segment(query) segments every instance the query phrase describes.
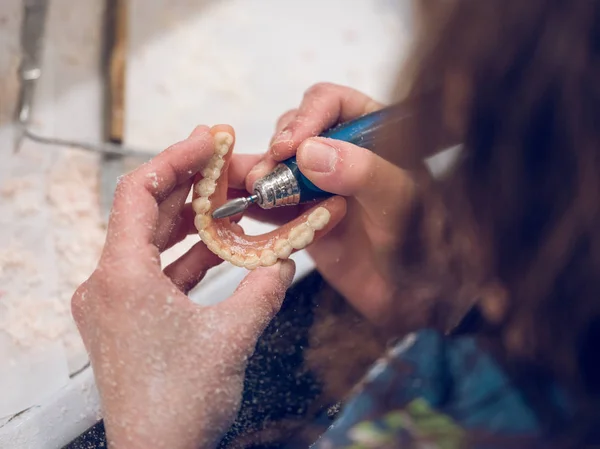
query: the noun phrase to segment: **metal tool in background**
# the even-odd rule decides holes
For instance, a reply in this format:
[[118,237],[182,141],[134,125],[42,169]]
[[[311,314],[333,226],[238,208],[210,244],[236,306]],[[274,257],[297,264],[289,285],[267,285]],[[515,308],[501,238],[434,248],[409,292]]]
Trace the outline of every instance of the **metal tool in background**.
[[[271,173],[256,181],[253,186],[253,194],[247,197],[231,200],[215,210],[212,214],[213,218],[219,219],[235,215],[244,211],[254,203],[264,209],[307,203],[320,199],[324,199],[334,195],[319,188],[300,172],[295,156],[278,164]],[[398,126],[413,115],[400,105],[394,105],[336,126],[323,133],[319,136],[348,142],[372,151],[376,150],[384,129]]]
[[15,117],[18,132],[15,140],[14,151],[17,152],[25,138],[44,144],[81,149],[101,154],[114,154],[124,156],[154,156],[157,152],[145,150],[108,142],[86,142],[52,137],[42,136],[32,131],[28,128],[30,121],[36,84],[42,75],[41,55],[43,48],[43,40],[46,22],[48,0],[25,0],[23,20],[21,31],[21,44],[22,58],[18,74],[20,83],[20,92]]
[[24,10],[21,28],[21,60],[18,75],[20,82],[20,89],[15,120],[18,125],[15,135],[14,148],[15,153],[19,149],[30,122],[35,83],[41,76],[41,57],[47,12],[47,0],[24,0]]
[[[128,30],[128,15],[127,0],[105,0],[105,11],[103,25],[103,36],[101,62],[103,71],[104,93],[104,140],[116,145],[123,146],[125,122],[125,100]],[[138,155],[134,157],[110,152],[101,154],[100,187],[101,209],[107,221],[110,212],[118,178],[148,160],[150,157],[142,158]]]
[[[101,206],[106,218],[108,215],[117,178],[124,170],[122,162],[123,158],[129,158],[133,161],[131,165],[139,165],[156,155],[160,151],[150,151],[123,145],[121,139],[110,138],[115,135],[110,130],[114,130],[116,126],[106,126],[107,142],[87,142],[39,135],[29,129],[34,101],[35,87],[43,72],[42,67],[42,56],[44,35],[47,21],[48,0],[24,0],[23,20],[21,27],[21,46],[22,58],[18,73],[20,84],[20,92],[15,114],[16,130],[14,144],[14,152],[18,152],[24,140],[28,139],[46,145],[79,149],[97,153],[102,155],[101,181]],[[107,5],[107,16],[109,20],[116,20],[112,14],[114,0],[108,0]],[[105,29],[111,30],[110,26],[105,22]],[[123,15],[121,14],[121,25]]]

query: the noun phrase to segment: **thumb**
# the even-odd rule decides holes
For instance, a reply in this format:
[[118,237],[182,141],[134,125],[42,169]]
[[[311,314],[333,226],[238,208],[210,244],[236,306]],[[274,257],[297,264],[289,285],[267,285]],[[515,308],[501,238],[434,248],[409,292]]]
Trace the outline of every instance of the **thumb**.
[[270,267],[264,267],[255,269],[245,277],[231,297],[217,306],[222,309],[224,315],[232,318],[231,329],[238,341],[242,341],[251,351],[257,340],[272,319],[279,311],[287,291],[293,280],[295,273],[295,264],[293,260],[289,259],[277,263]]
[[393,218],[392,213],[402,213],[405,209],[404,205],[409,206],[413,197],[415,185],[412,176],[407,172],[368,150],[340,140],[319,137],[305,140],[299,147],[297,151],[297,158],[298,166],[302,173],[319,188],[338,195],[354,197],[372,218],[389,220]]

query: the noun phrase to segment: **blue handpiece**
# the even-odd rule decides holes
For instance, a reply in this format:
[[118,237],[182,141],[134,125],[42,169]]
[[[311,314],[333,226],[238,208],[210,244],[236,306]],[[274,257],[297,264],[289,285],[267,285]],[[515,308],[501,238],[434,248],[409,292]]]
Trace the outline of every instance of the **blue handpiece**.
[[[389,107],[360,117],[351,121],[337,125],[322,133],[319,137],[324,137],[348,142],[369,150],[373,151],[375,146],[375,137],[382,126],[387,122],[387,118],[392,115],[391,112],[395,107]],[[282,162],[290,169],[297,180],[300,191],[300,203],[303,203],[332,196],[333,194],[323,191],[316,186],[305,176],[301,172],[297,164],[296,157],[294,156]]]

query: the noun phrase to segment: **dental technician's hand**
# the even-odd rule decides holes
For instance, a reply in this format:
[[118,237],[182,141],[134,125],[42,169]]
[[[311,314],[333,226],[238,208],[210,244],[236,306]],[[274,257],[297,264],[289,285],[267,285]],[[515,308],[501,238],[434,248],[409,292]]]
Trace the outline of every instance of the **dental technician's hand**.
[[[115,196],[105,246],[97,269],[72,297],[72,311],[90,357],[101,399],[109,447],[116,449],[192,449],[213,447],[235,417],[240,401],[246,361],[253,351],[258,337],[280,306],[295,271],[293,261],[253,271],[230,298],[216,306],[202,307],[192,303],[185,294],[202,279],[207,270],[221,262],[200,242],[163,270],[158,259],[161,252],[195,231],[191,206],[184,203],[192,185],[193,176],[205,165],[213,153],[212,128],[198,127],[189,138],[173,146],[120,180]],[[234,131],[220,125],[218,129]]]
[[[365,149],[342,141],[314,137],[337,123],[347,121],[384,107],[365,95],[350,88],[331,84],[317,84],[307,91],[299,108],[289,111],[279,119],[269,151],[247,176],[244,187],[250,192],[255,180],[265,175],[279,162],[296,154],[299,168],[315,185],[324,190],[348,197],[347,216],[338,226],[307,249],[321,274],[362,313],[376,323],[385,324],[395,289],[393,280],[389,280],[386,268],[393,249],[399,245],[400,228],[411,205],[414,185],[408,173]],[[250,209],[248,215],[267,221],[278,219],[286,221],[303,209],[299,207],[265,211],[256,207]],[[233,182],[251,169],[259,158],[237,155],[234,168],[237,176],[230,176]]]

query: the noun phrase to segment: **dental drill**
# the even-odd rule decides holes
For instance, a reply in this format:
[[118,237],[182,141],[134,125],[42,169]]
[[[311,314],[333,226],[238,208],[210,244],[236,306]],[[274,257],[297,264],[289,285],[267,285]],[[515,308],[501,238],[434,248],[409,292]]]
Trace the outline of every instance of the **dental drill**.
[[[219,219],[232,216],[243,212],[254,203],[265,210],[283,206],[289,206],[307,203],[333,196],[333,194],[320,189],[311,182],[300,170],[295,155],[277,165],[272,172],[257,180],[253,186],[253,194],[249,196],[232,200],[213,211],[212,218]],[[364,115],[356,119],[337,125],[318,136],[351,143],[374,152],[379,142],[379,137],[384,129],[397,126],[411,115],[407,111],[400,110],[400,105],[395,105]]]

